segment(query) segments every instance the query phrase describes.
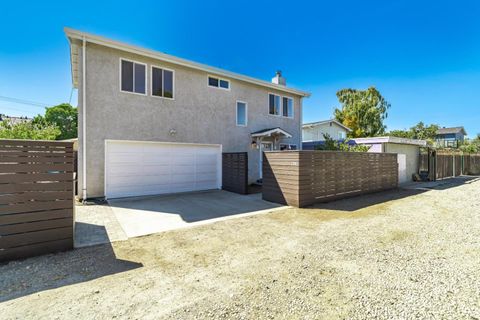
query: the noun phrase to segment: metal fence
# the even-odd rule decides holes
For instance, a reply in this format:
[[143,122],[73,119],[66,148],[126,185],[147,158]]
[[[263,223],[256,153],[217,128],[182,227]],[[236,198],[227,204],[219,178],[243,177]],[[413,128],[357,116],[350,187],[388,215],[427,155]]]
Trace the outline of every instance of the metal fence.
[[321,151],[290,151],[288,152],[265,152],[263,164],[263,199],[269,201],[300,207],[308,206],[317,202],[324,202],[356,195],[396,188],[398,184],[398,163],[396,154],[382,153],[368,153]]
[[36,141],[24,140],[0,140],[0,261],[15,259],[57,251],[71,249],[73,245],[74,221],[74,199],[73,195],[74,181],[73,175],[74,165],[73,146],[71,142]]

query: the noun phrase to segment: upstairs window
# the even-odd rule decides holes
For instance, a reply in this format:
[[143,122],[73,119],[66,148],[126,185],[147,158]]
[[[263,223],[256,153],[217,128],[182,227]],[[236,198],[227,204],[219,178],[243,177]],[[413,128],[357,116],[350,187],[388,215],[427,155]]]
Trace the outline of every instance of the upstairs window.
[[247,126],[247,105],[246,103],[241,101],[237,101],[236,108],[236,125],[239,126]]
[[146,94],[146,65],[139,63],[121,59],[121,91],[142,94]]
[[269,94],[269,114],[274,115],[281,115],[280,112],[280,100],[281,102],[280,96],[273,94]]
[[208,76],[208,84],[210,87],[214,87],[226,90],[229,90],[230,88],[230,81],[211,76]]
[[286,117],[293,118],[294,114],[293,113],[293,99],[288,97],[283,97],[283,104],[282,102],[283,110],[283,116]]
[[152,96],[167,98],[172,99],[174,98],[174,72],[171,70],[161,68],[152,66],[151,81],[152,89],[152,93],[151,91]]

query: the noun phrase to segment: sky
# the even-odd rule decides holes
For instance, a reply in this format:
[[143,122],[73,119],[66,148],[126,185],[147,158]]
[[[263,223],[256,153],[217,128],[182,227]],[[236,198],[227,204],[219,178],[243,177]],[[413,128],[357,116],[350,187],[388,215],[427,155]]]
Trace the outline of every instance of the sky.
[[[374,1],[370,0],[356,1],[205,1],[95,1],[83,0],[79,1],[3,1],[1,5],[0,38],[0,113],[21,116],[31,116],[44,112],[44,106],[67,102],[77,103],[76,91],[72,90],[68,43],[62,28],[66,26],[132,44],[160,51],[183,58],[269,81],[277,70],[282,70],[289,86],[312,92],[312,97],[304,100],[303,121],[310,122],[331,118],[335,107],[339,106],[335,93],[342,88],[364,89],[374,85],[391,105],[386,122],[388,130],[409,128],[420,121],[447,126],[464,126],[471,137],[480,132],[480,1],[429,1]],[[15,102],[9,98],[20,99],[22,103]]]

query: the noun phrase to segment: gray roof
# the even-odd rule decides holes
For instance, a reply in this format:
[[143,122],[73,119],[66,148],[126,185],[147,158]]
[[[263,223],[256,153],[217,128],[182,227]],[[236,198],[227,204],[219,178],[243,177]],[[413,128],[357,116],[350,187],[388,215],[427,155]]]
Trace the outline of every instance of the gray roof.
[[251,133],[252,136],[260,136],[267,135],[276,134],[280,133],[285,135],[289,137],[292,137],[292,135],[279,127],[274,127],[276,128],[261,129],[263,130],[256,131]]
[[442,134],[452,134],[463,133],[463,135],[467,135],[466,131],[465,131],[464,127],[451,127],[449,128],[442,128],[438,129],[436,133],[437,135]]
[[315,122],[308,123],[304,123],[302,126],[302,128],[314,127],[314,126],[327,123],[334,123],[343,128],[347,131],[350,132],[353,130],[344,125],[340,122],[334,119],[330,119],[328,120],[323,120]]

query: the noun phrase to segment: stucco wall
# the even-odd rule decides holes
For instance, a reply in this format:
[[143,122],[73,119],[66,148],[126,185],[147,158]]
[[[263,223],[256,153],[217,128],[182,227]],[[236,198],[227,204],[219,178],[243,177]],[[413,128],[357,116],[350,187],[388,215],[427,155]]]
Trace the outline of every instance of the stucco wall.
[[[280,127],[294,136],[290,139],[279,141],[301,146],[301,98],[263,87],[230,79],[231,90],[227,91],[209,87],[207,83],[207,73],[166,63],[153,59],[89,43],[87,47],[86,107],[87,128],[86,133],[87,151],[87,197],[104,197],[104,153],[105,139],[221,144],[224,152],[249,152],[249,182],[254,182],[258,177],[259,150],[251,149],[251,132],[274,127]],[[147,64],[147,96],[120,92],[119,86],[120,57]],[[151,65],[168,68],[175,70],[174,101],[150,96],[151,72]],[[294,98],[294,119],[268,115],[268,92]],[[83,104],[81,99],[83,90],[80,77],[79,94],[79,190],[82,190],[82,112]],[[236,127],[236,99],[248,102],[248,127]],[[176,135],[170,136],[170,129],[176,129]]]
[[412,181],[412,174],[418,173],[419,165],[419,160],[420,146],[401,144],[386,143],[384,146],[384,152],[402,154],[406,154],[406,168],[408,181]]
[[330,127],[330,123],[323,123],[311,128],[303,128],[303,136],[302,141],[324,141],[325,139],[322,133],[325,133],[335,140],[339,140],[339,132],[343,132],[346,138],[347,131],[343,128],[334,123]]

